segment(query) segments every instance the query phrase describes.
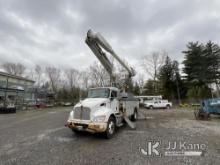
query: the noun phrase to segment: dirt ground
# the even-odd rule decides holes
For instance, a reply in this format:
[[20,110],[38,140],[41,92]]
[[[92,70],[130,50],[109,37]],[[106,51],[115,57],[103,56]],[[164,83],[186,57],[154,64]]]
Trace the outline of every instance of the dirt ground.
[[[38,164],[102,164],[138,164],[164,164],[176,164],[198,164],[211,165],[213,164],[220,165],[220,117],[216,116],[212,116],[210,121],[198,121],[194,119],[193,111],[187,110],[177,110],[173,109],[167,110],[151,110],[141,109],[139,115],[141,119],[136,122],[137,129],[131,130],[128,126],[124,126],[118,130],[113,138],[108,140],[104,139],[102,135],[95,135],[87,133],[75,134],[69,129],[64,126],[69,113],[72,107],[54,108],[21,112],[14,114],[0,114],[0,164],[19,164],[23,165]],[[182,143],[182,150],[187,151],[202,151],[202,156],[178,156],[164,155],[170,144],[177,144],[175,151],[179,150],[178,144]],[[153,145],[160,142],[156,149],[160,155],[155,154],[154,149],[150,155],[148,148],[150,141]],[[194,146],[194,148],[188,148],[190,146]],[[186,148],[183,148],[183,142]]]

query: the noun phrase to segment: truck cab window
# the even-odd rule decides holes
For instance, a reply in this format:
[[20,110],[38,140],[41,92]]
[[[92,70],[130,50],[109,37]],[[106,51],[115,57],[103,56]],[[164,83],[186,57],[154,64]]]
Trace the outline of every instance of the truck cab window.
[[111,98],[117,98],[117,91],[111,91]]

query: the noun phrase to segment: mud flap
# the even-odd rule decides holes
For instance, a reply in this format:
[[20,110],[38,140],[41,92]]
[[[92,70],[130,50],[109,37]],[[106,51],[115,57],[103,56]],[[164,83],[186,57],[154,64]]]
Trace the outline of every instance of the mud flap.
[[131,129],[135,129],[136,128],[136,124],[134,122],[130,121],[130,119],[126,116],[124,116],[124,119]]

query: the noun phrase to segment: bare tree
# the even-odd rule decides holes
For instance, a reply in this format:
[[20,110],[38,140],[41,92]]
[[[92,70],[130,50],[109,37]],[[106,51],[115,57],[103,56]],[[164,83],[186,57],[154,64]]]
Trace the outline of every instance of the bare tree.
[[40,87],[42,75],[43,73],[43,71],[41,67],[42,66],[36,65],[35,68],[34,72],[35,70],[35,80],[38,88],[39,87]]
[[36,80],[35,79],[34,75],[35,77],[33,69],[31,68],[25,71],[25,77],[32,80]]
[[60,79],[61,72],[60,69],[53,67],[46,67],[46,70],[45,70],[50,82],[53,92],[57,93],[58,86]]
[[66,73],[66,77],[68,82],[67,82],[70,88],[73,89],[75,87],[79,86],[79,81],[80,75],[79,71],[73,68],[71,69],[66,70],[65,75]]
[[103,86],[110,85],[110,77],[107,72],[102,65],[101,65],[96,62],[95,62],[90,66],[89,70],[90,68],[91,84],[93,86]]
[[82,89],[86,89],[87,90],[89,86],[90,76],[89,77],[89,72],[87,71],[83,71],[80,73],[81,87]]
[[142,63],[142,65],[144,69],[153,80],[154,82],[154,93],[156,89],[156,82],[160,68],[162,67],[168,54],[166,51],[162,51],[164,52],[153,52],[152,54],[144,56]]
[[143,92],[144,84],[145,83],[144,79],[144,75],[141,73],[137,75],[137,82],[140,88],[140,94],[144,93]]
[[5,71],[10,74],[17,76],[22,76],[24,74],[26,67],[23,65],[19,63],[11,63],[7,62],[9,63],[4,63],[2,66]]

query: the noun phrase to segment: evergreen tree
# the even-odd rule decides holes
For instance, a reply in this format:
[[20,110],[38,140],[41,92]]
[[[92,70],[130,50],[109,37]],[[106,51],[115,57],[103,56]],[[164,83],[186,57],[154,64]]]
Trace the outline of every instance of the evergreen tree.
[[204,66],[205,60],[203,57],[203,52],[204,48],[203,44],[199,44],[198,42],[192,43],[194,42],[190,42],[187,46],[188,51],[183,51],[183,52],[185,55],[185,59],[183,62],[184,66],[183,71],[186,75],[187,82],[189,82],[189,84],[193,86],[196,85],[203,85],[206,81],[204,70]]
[[174,85],[175,87],[174,79],[175,75],[174,74],[174,69],[173,64],[170,58],[167,55],[165,62],[165,63],[161,68],[159,74],[159,80],[162,90],[163,91],[161,91],[164,98],[170,99],[175,97],[174,94]]
[[186,93],[184,89],[184,84],[181,78],[179,71],[179,63],[176,61],[172,61],[167,55],[165,62],[165,63],[161,68],[159,74],[159,80],[161,92],[164,98],[178,100],[179,105],[181,102],[181,98],[184,98],[185,93]]
[[154,92],[154,83],[155,81],[151,79],[150,79],[145,83],[144,88],[143,94],[146,95],[155,95],[158,94]]
[[134,95],[140,95],[140,88],[137,82],[135,82],[135,84],[133,88],[133,91]]
[[218,88],[219,75],[220,63],[220,49],[218,45],[210,41],[206,44],[200,44],[196,41],[195,43],[191,42],[187,45],[187,50],[182,52],[185,54],[185,59],[183,62],[184,66],[183,71],[186,75],[186,79],[188,83],[188,90],[187,94],[189,97],[200,98],[206,98],[211,97],[211,91],[209,87],[211,83],[212,85],[214,82],[217,86],[217,90]]

